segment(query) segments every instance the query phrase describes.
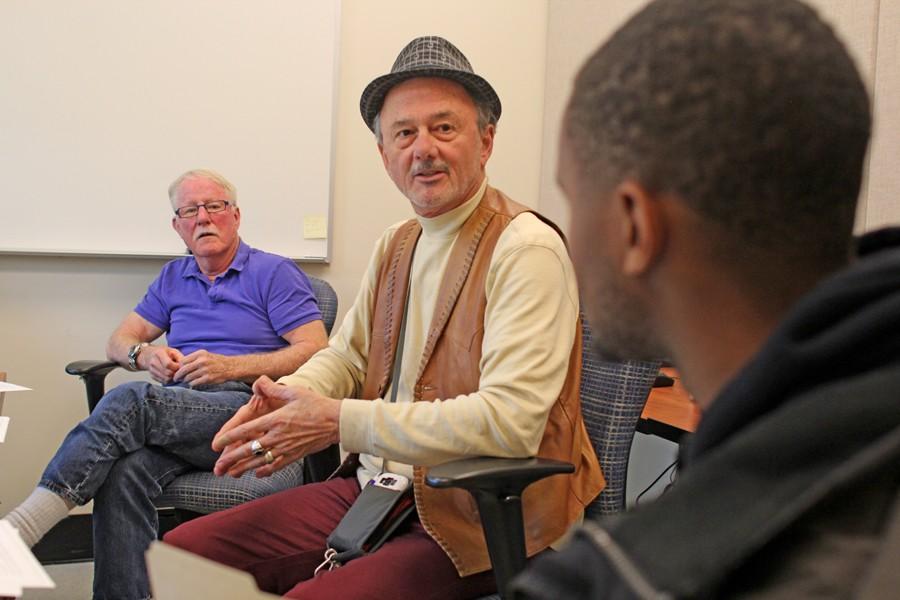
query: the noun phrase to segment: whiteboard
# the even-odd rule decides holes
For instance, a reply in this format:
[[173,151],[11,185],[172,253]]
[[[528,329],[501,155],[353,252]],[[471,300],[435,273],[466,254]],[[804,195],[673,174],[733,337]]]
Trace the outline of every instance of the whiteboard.
[[340,6],[338,0],[307,2],[292,0],[3,0],[0,4],[0,156],[0,253],[154,256],[182,255],[186,249],[171,227],[172,212],[167,197],[167,186],[181,173],[194,167],[218,170],[236,186],[242,215],[241,236],[250,245],[297,259],[327,260],[329,253],[335,101]]

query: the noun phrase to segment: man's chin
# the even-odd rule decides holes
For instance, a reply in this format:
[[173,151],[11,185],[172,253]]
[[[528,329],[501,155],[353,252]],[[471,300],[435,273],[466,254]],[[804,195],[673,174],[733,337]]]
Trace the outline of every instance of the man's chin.
[[190,249],[193,255],[198,256],[207,256],[217,254],[223,250],[222,245],[218,239],[214,237],[199,238],[191,245]]
[[645,326],[647,322],[632,315],[629,319],[623,306],[620,310],[614,310],[610,307],[605,307],[609,313],[619,315],[614,322],[604,318],[592,320],[588,317],[587,321],[591,330],[591,340],[590,349],[600,360],[613,362],[636,361],[654,361],[666,356],[666,352],[662,351],[659,341],[650,329]]
[[603,343],[596,335],[592,341],[591,349],[598,359],[603,361],[620,362],[633,359],[633,357],[627,356],[620,347],[611,347],[607,344]]
[[448,204],[441,194],[416,194],[411,200],[415,211],[418,215],[426,217],[434,217],[446,212],[445,206]]
[[633,339],[625,341],[621,340],[617,343],[609,338],[603,339],[602,333],[594,330],[591,346],[591,350],[600,360],[612,362],[639,361],[659,361],[669,354],[658,349],[654,350],[657,345],[652,342]]

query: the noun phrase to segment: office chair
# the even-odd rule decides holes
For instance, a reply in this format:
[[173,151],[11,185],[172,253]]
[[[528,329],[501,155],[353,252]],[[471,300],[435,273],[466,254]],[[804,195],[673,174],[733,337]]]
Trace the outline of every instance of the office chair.
[[[191,471],[177,477],[165,487],[162,494],[154,503],[160,509],[175,509],[176,525],[200,514],[208,514],[308,482],[322,480],[329,476],[339,465],[340,457],[338,445],[333,446],[290,464],[269,477],[257,478],[252,470],[238,478],[218,477],[207,471]],[[66,373],[80,377],[85,384],[89,411],[93,410],[105,392],[106,375],[121,365],[115,362],[83,360],[72,362],[66,366]],[[336,318],[337,304],[336,294],[328,282],[309,276],[312,289],[317,299],[326,332],[329,336]]]
[[[610,362],[601,360],[591,351],[592,337],[589,325],[582,320],[583,342],[580,395],[583,418],[607,483],[606,487],[585,510],[586,519],[622,511],[625,506],[625,493],[628,462],[635,429],[659,370],[660,362],[644,361]],[[522,492],[532,482],[556,474],[574,472],[574,466],[566,462],[539,458],[509,459],[478,457],[449,462],[430,469],[425,479],[428,486],[439,488],[459,487],[471,492],[477,503],[500,597],[513,576],[525,567],[526,561],[521,501]]]

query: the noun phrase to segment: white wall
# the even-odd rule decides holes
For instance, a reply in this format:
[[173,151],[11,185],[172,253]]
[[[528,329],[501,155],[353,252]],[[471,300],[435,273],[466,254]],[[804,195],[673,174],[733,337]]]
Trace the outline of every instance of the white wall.
[[[358,101],[365,84],[388,71],[401,48],[416,35],[442,34],[461,48],[478,72],[491,81],[504,103],[494,155],[487,168],[492,181],[515,199],[537,207],[543,111],[544,64],[546,53],[546,0],[462,0],[434,6],[411,0],[343,0],[337,116],[331,264],[305,267],[310,274],[329,280],[338,292],[341,318],[353,299],[375,240],[385,227],[412,214],[408,204],[386,176],[372,136],[359,115]],[[107,335],[139,299],[164,262],[156,259],[59,258],[0,255],[0,370],[7,370],[9,380],[34,388],[33,392],[7,395],[3,412],[12,419],[7,441],[0,445],[0,515],[29,493],[64,434],[87,413],[81,383],[63,372],[64,365],[71,360],[102,357]],[[165,204],[168,181],[159,181],[159,201]],[[242,211],[253,211],[253,198],[241,196]],[[4,214],[4,227],[15,227],[14,217]],[[145,225],[169,229],[168,221]],[[52,210],[54,199],[48,197],[46,210]],[[124,380],[127,374],[119,373],[112,382]],[[83,152],[93,152],[88,138]]]

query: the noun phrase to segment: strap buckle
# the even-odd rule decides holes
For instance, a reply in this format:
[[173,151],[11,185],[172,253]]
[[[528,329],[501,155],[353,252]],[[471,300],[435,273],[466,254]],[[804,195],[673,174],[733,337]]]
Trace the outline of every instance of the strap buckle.
[[314,577],[318,575],[323,570],[331,571],[340,566],[340,563],[334,560],[335,556],[338,554],[337,550],[331,548],[327,548],[324,554],[325,560],[318,566],[316,568],[314,572]]

